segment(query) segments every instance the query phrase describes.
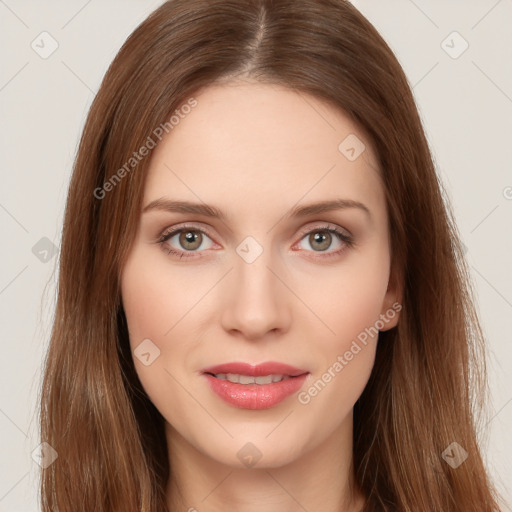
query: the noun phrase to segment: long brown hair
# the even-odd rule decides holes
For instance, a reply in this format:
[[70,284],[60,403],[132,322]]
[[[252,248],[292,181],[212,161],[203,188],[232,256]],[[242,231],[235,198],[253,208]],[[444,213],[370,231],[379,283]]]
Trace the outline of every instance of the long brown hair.
[[[378,155],[388,205],[394,277],[403,283],[403,307],[398,327],[380,334],[375,365],[369,382],[354,409],[354,463],[356,482],[368,499],[364,511],[437,512],[498,511],[498,497],[487,476],[477,437],[487,393],[484,340],[475,310],[469,276],[452,213],[445,202],[410,87],[396,57],[372,25],[346,0],[172,0],[159,7],[131,34],[109,68],[92,105],[82,135],[70,185],[63,228],[57,307],[41,392],[41,441],[49,443],[58,454],[57,460],[41,472],[41,499],[43,512],[104,512],[167,511],[165,489],[170,473],[163,417],[149,400],[138,379],[132,359],[119,287],[120,273],[136,232],[149,157],[140,158],[141,148],[157,138],[154,130],[161,126],[171,131],[170,117],[204,87],[239,74],[314,95],[346,113],[366,131]],[[455,469],[441,456],[454,441],[468,453],[467,459]]]

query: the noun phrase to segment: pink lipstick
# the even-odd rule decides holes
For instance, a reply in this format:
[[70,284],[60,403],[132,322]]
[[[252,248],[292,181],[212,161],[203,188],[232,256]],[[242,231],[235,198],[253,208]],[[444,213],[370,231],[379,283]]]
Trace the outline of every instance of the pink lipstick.
[[257,410],[270,408],[278,404],[300,389],[310,372],[286,364],[274,362],[267,362],[256,365],[238,362],[232,362],[205,368],[203,372],[212,391],[229,404],[239,408]]

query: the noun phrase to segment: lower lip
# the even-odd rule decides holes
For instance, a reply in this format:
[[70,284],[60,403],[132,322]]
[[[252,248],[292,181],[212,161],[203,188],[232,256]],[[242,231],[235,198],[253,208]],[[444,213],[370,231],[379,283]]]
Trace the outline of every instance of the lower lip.
[[289,396],[298,391],[305,381],[308,374],[304,374],[299,376],[290,378],[279,382],[261,385],[255,384],[245,384],[233,383],[227,380],[217,378],[209,374],[204,374],[208,381],[210,388],[221,398],[228,403],[238,408],[254,410],[268,409],[280,403]]

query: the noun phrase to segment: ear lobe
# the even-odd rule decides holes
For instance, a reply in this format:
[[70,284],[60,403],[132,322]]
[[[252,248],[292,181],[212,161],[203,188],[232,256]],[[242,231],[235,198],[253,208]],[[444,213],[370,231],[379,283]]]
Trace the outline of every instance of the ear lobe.
[[402,303],[403,297],[403,277],[393,268],[391,272],[386,293],[384,297],[380,318],[384,324],[383,328],[379,329],[381,331],[389,330],[397,325],[400,316],[400,312],[403,307]]

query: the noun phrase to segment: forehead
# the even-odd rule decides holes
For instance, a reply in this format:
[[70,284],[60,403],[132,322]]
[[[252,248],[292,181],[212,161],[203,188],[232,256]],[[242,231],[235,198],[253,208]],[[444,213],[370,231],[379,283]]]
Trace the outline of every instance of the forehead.
[[385,208],[383,190],[376,157],[365,133],[342,111],[311,95],[280,86],[251,82],[234,82],[208,87],[194,97],[198,104],[180,116],[180,120],[162,140],[154,151],[146,180],[145,203],[163,196],[226,205],[249,214],[261,214],[262,205],[271,210],[273,204],[291,207],[303,198],[308,201],[339,197],[344,197],[372,204],[374,208]]

